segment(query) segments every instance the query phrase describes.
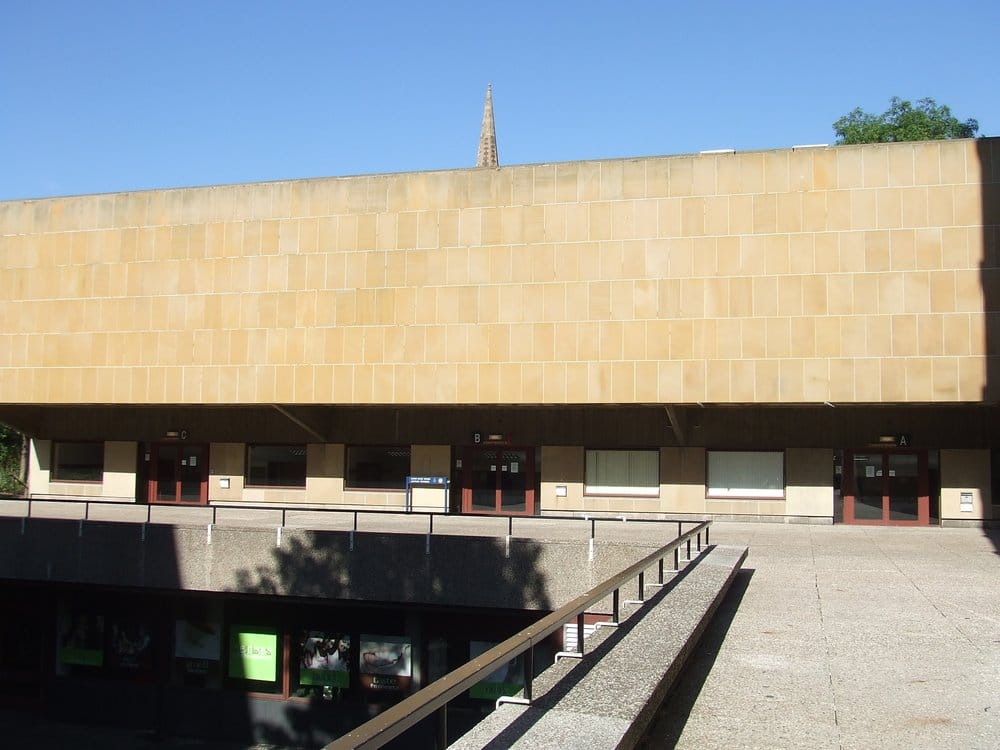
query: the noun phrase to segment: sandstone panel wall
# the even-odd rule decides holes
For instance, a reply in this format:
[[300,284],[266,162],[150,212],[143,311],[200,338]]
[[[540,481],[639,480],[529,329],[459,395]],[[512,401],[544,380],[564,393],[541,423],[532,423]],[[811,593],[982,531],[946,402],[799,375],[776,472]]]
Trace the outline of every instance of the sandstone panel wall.
[[0,203],[0,400],[9,403],[381,403],[390,404],[920,402],[978,401],[987,383],[987,299],[996,285],[997,141],[979,140],[647,158],[208,187]]

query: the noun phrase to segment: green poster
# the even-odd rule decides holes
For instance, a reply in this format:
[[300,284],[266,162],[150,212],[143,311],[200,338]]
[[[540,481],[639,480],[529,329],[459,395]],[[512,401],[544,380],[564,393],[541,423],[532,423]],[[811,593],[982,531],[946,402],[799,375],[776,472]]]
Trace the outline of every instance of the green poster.
[[61,664],[87,666],[103,666],[104,656],[104,616],[82,612],[64,612],[60,619],[60,626],[58,658]]
[[260,632],[259,629],[249,630],[239,627],[231,628],[229,676],[233,678],[273,682],[277,677],[278,639],[275,632]]
[[[469,694],[470,698],[494,700],[502,696],[512,696],[518,694],[524,687],[524,670],[523,655],[519,655],[483,680],[470,688]],[[470,641],[470,661],[497,645],[496,642]]]

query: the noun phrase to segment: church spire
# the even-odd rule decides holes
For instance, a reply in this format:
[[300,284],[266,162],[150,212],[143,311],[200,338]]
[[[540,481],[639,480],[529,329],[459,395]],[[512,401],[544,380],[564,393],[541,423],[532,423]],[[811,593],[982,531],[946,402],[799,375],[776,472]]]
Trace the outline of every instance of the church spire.
[[495,168],[499,167],[494,120],[491,84],[488,84],[486,95],[476,167]]

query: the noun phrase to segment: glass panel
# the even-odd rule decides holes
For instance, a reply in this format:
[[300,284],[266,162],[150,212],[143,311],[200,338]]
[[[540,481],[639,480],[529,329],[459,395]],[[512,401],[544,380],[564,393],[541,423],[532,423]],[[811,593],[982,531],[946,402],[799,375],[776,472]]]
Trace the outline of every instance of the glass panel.
[[306,457],[307,453],[305,445],[251,445],[248,449],[248,470],[247,483],[251,486],[306,487]]
[[649,451],[603,450],[587,450],[586,454],[585,477],[585,493],[606,494],[655,495],[659,494],[659,452],[655,450]]
[[784,494],[783,464],[785,458],[782,452],[721,451],[708,453],[708,493],[713,496],[750,498],[763,497],[781,498]]
[[883,520],[883,457],[880,453],[875,455],[854,455],[854,517],[858,520]]
[[370,447],[354,446],[347,449],[347,471],[346,484],[347,488],[366,489],[395,489],[404,490],[406,486],[406,476],[410,474],[410,448],[406,446],[376,446]]
[[912,454],[893,454],[888,456],[889,512],[889,520],[902,521],[914,521],[918,520],[919,469],[917,456]]
[[103,443],[96,442],[90,443],[57,443],[53,447],[53,461],[51,473],[51,479],[58,481],[70,481],[101,482],[103,478]]
[[180,468],[180,501],[185,502],[192,502],[197,503],[201,501],[203,450],[199,447],[184,447],[182,455],[182,464]]
[[470,479],[472,495],[472,512],[493,512],[497,510],[496,494],[497,482],[497,473],[499,469],[497,452],[492,450],[473,451],[472,464],[470,471]]
[[522,450],[503,451],[500,476],[501,492],[501,508],[502,512],[519,513],[526,513],[526,491],[528,487],[527,452]]
[[178,446],[159,446],[157,450],[157,464],[155,470],[156,486],[156,501],[176,501],[176,486],[177,478],[176,473],[179,451]]

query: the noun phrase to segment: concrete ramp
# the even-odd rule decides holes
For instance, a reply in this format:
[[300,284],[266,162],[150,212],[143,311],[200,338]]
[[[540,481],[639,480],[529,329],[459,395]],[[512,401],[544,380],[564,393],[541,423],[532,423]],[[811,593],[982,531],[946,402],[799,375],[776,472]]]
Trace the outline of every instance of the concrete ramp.
[[714,547],[707,548],[661,589],[647,587],[647,601],[642,605],[628,605],[619,628],[601,628],[586,641],[584,659],[563,659],[534,680],[534,703],[530,706],[504,704],[451,746],[460,750],[516,748],[527,750],[585,748],[589,750],[633,747],[642,739],[656,712],[746,558],[747,547]]

